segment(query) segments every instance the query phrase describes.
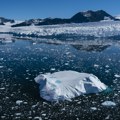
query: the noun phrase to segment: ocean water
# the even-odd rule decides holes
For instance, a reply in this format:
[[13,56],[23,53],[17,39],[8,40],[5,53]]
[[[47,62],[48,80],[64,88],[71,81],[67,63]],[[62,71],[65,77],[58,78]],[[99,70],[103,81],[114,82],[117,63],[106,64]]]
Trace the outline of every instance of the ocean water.
[[[15,39],[10,42],[5,42],[1,41],[0,44],[0,114],[1,120],[4,119],[22,119],[20,120],[29,119],[38,119],[38,117],[42,119],[62,119],[60,120],[67,119],[65,120],[72,119],[70,120],[77,119],[94,120],[98,119],[103,120],[108,118],[116,120],[120,118],[120,107],[119,109],[120,103],[120,40],[102,40],[98,39],[94,40],[66,41],[61,41],[54,40],[51,42],[44,40],[33,40]],[[103,93],[97,94],[87,95],[81,96],[70,101],[66,101],[58,103],[50,103],[40,98],[39,91],[39,85],[35,83],[34,78],[41,73],[46,73],[51,72],[51,73],[59,71],[63,71],[64,70],[73,70],[81,72],[91,73],[95,75],[104,83],[109,87],[109,90]],[[107,100],[112,101],[116,103],[116,107],[105,107],[100,104]],[[22,101],[20,105],[16,104],[17,99]],[[94,106],[96,110],[91,109]]]

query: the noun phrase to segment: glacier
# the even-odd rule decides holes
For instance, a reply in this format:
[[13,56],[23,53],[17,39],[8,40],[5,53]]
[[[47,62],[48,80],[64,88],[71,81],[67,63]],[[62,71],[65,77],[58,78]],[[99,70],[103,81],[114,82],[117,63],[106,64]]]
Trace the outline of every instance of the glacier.
[[67,71],[63,71],[55,72],[51,74],[51,73],[42,74],[38,75],[35,79],[36,83],[37,83],[41,86],[39,87],[40,91],[40,96],[44,99],[48,101],[59,101],[70,100],[75,97],[86,94],[92,93],[96,93],[101,92],[107,89],[107,86],[98,79],[95,75],[86,73],[81,73],[74,71],[69,70]]
[[102,22],[97,22],[81,23],[77,24],[77,23],[68,24],[54,25],[48,25],[38,26],[30,25],[32,26],[18,27],[14,28],[9,25],[0,25],[0,33],[9,33],[14,35],[15,36],[21,36],[36,37],[40,37],[53,36],[55,37],[59,35],[63,35],[68,36],[66,35],[77,36],[89,36],[100,37],[104,37],[119,36],[120,34],[120,21],[100,21]]

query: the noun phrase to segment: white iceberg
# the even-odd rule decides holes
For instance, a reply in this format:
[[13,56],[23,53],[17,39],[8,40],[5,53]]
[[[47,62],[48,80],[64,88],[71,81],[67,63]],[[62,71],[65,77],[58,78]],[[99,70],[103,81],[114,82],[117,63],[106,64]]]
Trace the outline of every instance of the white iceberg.
[[107,86],[100,81],[97,77],[92,74],[85,73],[81,73],[74,71],[59,71],[61,72],[56,72],[52,74],[48,73],[46,74],[42,74],[36,77],[35,80],[40,85],[39,90],[40,88],[40,96],[44,99],[48,101],[52,101],[67,100],[72,100],[70,99],[81,95],[92,93],[96,93],[101,92],[107,88]]

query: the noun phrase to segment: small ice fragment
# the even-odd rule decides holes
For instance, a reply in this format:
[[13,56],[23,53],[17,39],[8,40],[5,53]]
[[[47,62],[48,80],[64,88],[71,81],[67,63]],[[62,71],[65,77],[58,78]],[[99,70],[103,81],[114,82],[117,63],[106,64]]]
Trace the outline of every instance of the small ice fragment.
[[1,116],[2,119],[5,119],[5,116]]
[[106,74],[107,73],[111,72],[109,70],[105,70]]
[[106,101],[101,104],[104,106],[109,106],[107,107],[112,106],[116,106],[116,103],[115,103],[111,101]]
[[33,108],[37,107],[36,103],[35,105],[32,105],[32,109]]
[[26,72],[29,72],[29,70],[26,70]]
[[109,115],[104,119],[109,120],[110,119],[110,115]]
[[42,118],[40,117],[34,117],[34,120],[42,120]]
[[104,67],[109,68],[109,65],[107,65]]
[[24,102],[21,100],[17,100],[16,103],[18,105],[20,105]]
[[26,81],[27,80],[30,78],[26,77]]
[[54,71],[55,71],[55,68],[52,68],[49,70]]
[[65,111],[67,109],[63,108],[62,107],[61,111]]
[[119,78],[120,76],[120,75],[117,74],[113,75],[117,78]]
[[25,105],[29,103],[25,102],[24,102]]
[[91,107],[91,110],[97,110],[97,108],[95,107]]
[[42,116],[46,116],[46,114],[42,114]]
[[37,43],[33,42],[32,44],[35,45]]
[[69,63],[65,63],[65,65],[69,65]]
[[0,69],[4,67],[2,66],[0,66]]
[[1,62],[3,59],[4,58],[0,58]]
[[66,52],[66,55],[69,55],[70,53],[71,52]]
[[100,66],[96,64],[94,64],[94,68],[95,66],[96,68]]
[[0,88],[0,90],[5,90],[4,86],[3,88]]
[[15,113],[16,116],[21,116],[21,113]]

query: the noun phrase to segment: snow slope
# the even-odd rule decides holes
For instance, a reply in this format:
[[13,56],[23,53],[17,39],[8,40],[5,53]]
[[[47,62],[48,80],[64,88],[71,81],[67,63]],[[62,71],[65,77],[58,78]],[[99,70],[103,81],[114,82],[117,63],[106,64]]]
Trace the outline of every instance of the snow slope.
[[53,101],[66,100],[70,100],[70,99],[84,94],[95,93],[101,92],[107,88],[107,86],[105,84],[101,83],[99,79],[95,76],[91,74],[85,73],[81,73],[74,71],[59,71],[61,72],[56,72],[52,74],[49,73],[40,75],[34,79],[40,85],[39,90],[40,88],[40,96],[44,99],[48,101]]
[[120,15],[114,17],[117,19],[120,19]]

